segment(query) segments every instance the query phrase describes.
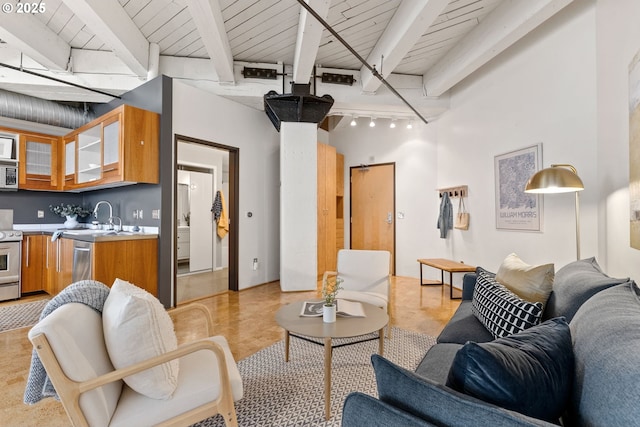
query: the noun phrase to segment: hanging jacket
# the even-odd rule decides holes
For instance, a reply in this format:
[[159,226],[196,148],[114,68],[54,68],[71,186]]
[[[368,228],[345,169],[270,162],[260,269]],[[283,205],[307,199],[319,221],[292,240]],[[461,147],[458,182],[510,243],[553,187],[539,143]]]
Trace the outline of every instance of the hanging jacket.
[[440,229],[440,238],[446,238],[448,230],[453,229],[453,210],[448,193],[449,192],[443,192],[437,224],[437,228]]

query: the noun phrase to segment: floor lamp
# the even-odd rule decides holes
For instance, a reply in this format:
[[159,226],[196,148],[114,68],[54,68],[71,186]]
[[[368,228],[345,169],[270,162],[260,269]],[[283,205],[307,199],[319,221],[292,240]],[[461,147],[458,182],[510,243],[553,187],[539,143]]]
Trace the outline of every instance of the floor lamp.
[[543,169],[535,173],[528,181],[524,191],[527,193],[541,194],[556,193],[575,192],[576,239],[576,243],[577,259],[580,260],[580,230],[579,207],[579,192],[585,189],[583,183],[577,174],[577,170],[571,164],[552,164],[549,168]]

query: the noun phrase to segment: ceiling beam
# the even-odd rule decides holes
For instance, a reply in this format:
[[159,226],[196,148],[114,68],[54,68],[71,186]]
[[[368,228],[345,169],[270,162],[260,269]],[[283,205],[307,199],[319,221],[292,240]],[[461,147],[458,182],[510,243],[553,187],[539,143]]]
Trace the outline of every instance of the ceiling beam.
[[424,74],[424,85],[427,96],[439,96],[481,67],[573,1],[574,0],[507,0],[496,7],[492,13],[487,16],[436,64]]
[[63,0],[66,6],[83,22],[95,33],[97,37],[109,46],[113,51],[131,70],[134,74],[140,77],[147,77],[149,58],[149,42],[128,15],[122,6],[116,1],[92,0]]
[[234,83],[233,58],[220,6],[218,1],[202,0],[185,0],[188,8],[203,43],[215,70],[219,82],[224,83]]
[[[324,28],[322,24],[305,9],[301,7],[293,66],[293,83],[306,84],[310,82],[313,69],[319,48],[320,42]],[[304,0],[321,18],[326,20],[330,5],[330,0]]]
[[[390,75],[424,33],[436,20],[449,3],[449,0],[404,0],[398,8],[381,37],[367,58],[367,62],[371,65],[375,64],[377,71],[383,75]],[[374,92],[380,87],[381,83],[364,65],[360,70],[362,78],[362,91],[367,92]]]
[[61,38],[44,24],[31,14],[0,13],[0,38],[13,48],[20,50],[26,55],[43,66],[51,70],[62,71],[66,71],[68,66],[71,50],[71,46]]

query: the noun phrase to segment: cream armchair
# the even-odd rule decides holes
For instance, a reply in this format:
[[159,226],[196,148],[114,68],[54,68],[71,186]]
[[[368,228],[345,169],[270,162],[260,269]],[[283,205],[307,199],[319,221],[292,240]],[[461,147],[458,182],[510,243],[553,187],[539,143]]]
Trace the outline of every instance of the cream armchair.
[[[243,397],[242,382],[235,362],[224,337],[218,336],[199,340],[180,345],[177,349],[122,369],[114,369],[105,346],[101,314],[86,305],[77,303],[69,303],[60,307],[43,319],[29,331],[29,337],[73,425],[99,427],[158,425],[165,426],[187,426],[220,413],[223,417],[227,426],[237,426],[234,402]],[[121,380],[125,377],[177,358],[180,360],[178,385],[172,396],[166,400],[152,399],[135,392]],[[210,334],[212,322],[208,310],[203,305],[193,304],[168,313],[173,317],[187,310],[198,310],[206,316]]]
[[344,281],[340,284],[343,289],[337,294],[339,298],[368,303],[381,308],[390,313],[390,253],[386,251],[341,249],[338,253],[337,262],[337,271],[326,271],[323,276],[323,283],[328,277],[336,276]]

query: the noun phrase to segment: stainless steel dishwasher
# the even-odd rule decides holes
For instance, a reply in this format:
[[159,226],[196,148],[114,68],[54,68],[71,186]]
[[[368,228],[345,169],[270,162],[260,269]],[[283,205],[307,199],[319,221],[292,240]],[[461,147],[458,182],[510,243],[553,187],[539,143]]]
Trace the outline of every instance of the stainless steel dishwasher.
[[91,243],[82,241],[74,240],[73,255],[73,264],[72,281],[75,282],[77,281],[91,279]]

